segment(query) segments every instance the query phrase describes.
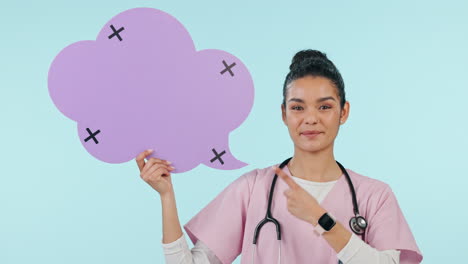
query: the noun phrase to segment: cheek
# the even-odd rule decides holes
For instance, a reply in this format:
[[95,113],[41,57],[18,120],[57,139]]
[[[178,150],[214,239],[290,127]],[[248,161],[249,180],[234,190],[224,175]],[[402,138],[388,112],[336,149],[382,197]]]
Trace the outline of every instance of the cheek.
[[335,111],[332,112],[326,113],[327,114],[323,115],[324,120],[330,125],[330,124],[332,125],[336,123],[339,123],[339,117],[340,119],[339,112]]
[[299,123],[299,121],[297,119],[293,118],[289,118],[287,122],[288,128],[290,131],[294,131],[298,129]]

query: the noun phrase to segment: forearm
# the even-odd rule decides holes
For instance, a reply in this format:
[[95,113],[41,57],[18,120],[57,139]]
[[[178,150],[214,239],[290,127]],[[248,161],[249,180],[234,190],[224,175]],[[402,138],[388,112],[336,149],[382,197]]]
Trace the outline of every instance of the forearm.
[[167,244],[175,241],[182,236],[182,231],[178,215],[176,204],[175,196],[174,192],[171,192],[161,197],[161,202],[163,222],[162,224],[163,228],[163,236],[162,243]]
[[323,233],[323,237],[327,242],[334,250],[337,253],[341,251],[346,245],[349,241],[352,235],[341,223],[337,221],[335,225],[330,231]]
[[[351,233],[339,222],[337,220],[335,225],[330,231],[323,233],[323,237],[327,242],[334,250],[337,253],[341,251],[346,245],[349,241],[351,237]],[[314,210],[312,217],[309,222],[315,227],[318,223],[318,219],[327,211],[323,208],[319,206]]]
[[168,244],[162,244],[165,256],[166,264],[222,264],[216,256],[205,244],[198,240],[193,248],[189,250],[186,240],[185,235],[183,235],[175,241]]
[[346,246],[337,254],[338,259],[345,264],[377,263],[382,264],[399,264],[400,251],[395,249],[383,250],[378,250],[374,248],[367,244],[355,234],[352,234],[350,240]]
[[[399,251],[395,250],[388,250],[380,251],[367,244],[345,228],[340,222],[336,220],[336,223],[331,230],[322,234],[323,237],[334,250],[342,262],[346,264],[363,263],[380,263],[385,264],[389,263],[394,264],[399,264]],[[314,213],[309,222],[314,226],[318,224],[318,219],[327,211],[321,207],[317,207],[314,211]]]

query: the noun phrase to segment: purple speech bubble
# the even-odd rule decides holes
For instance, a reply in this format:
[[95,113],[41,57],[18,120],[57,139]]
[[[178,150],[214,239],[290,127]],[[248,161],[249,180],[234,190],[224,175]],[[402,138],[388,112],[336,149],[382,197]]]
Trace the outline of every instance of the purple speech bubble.
[[135,8],[123,12],[114,17],[102,28],[95,41],[80,41],[67,46],[56,56],[49,69],[48,82],[49,93],[56,107],[67,117],[77,122],[78,135],[82,144],[89,153],[99,160],[110,163],[122,163],[134,159],[138,153],[150,148],[154,149],[153,155],[148,156],[169,160],[175,168],[174,173],[180,173],[193,169],[201,163],[213,168],[227,170],[242,168],[248,164],[234,158],[229,149],[229,133],[241,125],[250,112],[253,105],[254,95],[253,81],[247,68],[238,58],[224,51],[212,49],[197,51],[188,32],[180,22],[167,13],[151,8]]

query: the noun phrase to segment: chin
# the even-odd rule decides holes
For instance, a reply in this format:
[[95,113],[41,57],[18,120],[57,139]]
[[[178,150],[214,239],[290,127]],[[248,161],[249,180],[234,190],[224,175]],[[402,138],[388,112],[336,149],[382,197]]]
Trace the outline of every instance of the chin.
[[295,143],[296,147],[305,152],[317,152],[321,151],[325,149],[330,145],[324,143],[327,143],[322,141],[318,141],[302,142],[302,140],[299,144]]
[[300,149],[301,151],[308,152],[317,152],[323,149],[324,148],[322,144],[296,144],[296,148]]

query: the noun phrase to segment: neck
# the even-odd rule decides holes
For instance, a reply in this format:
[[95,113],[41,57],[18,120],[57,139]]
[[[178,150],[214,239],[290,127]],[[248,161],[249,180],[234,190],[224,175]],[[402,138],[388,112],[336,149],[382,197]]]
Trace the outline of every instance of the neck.
[[333,146],[325,149],[317,152],[308,152],[295,147],[294,157],[289,161],[288,167],[292,175],[296,177],[311,181],[320,182],[324,182],[338,180],[342,174],[342,172],[335,160],[333,152]]

